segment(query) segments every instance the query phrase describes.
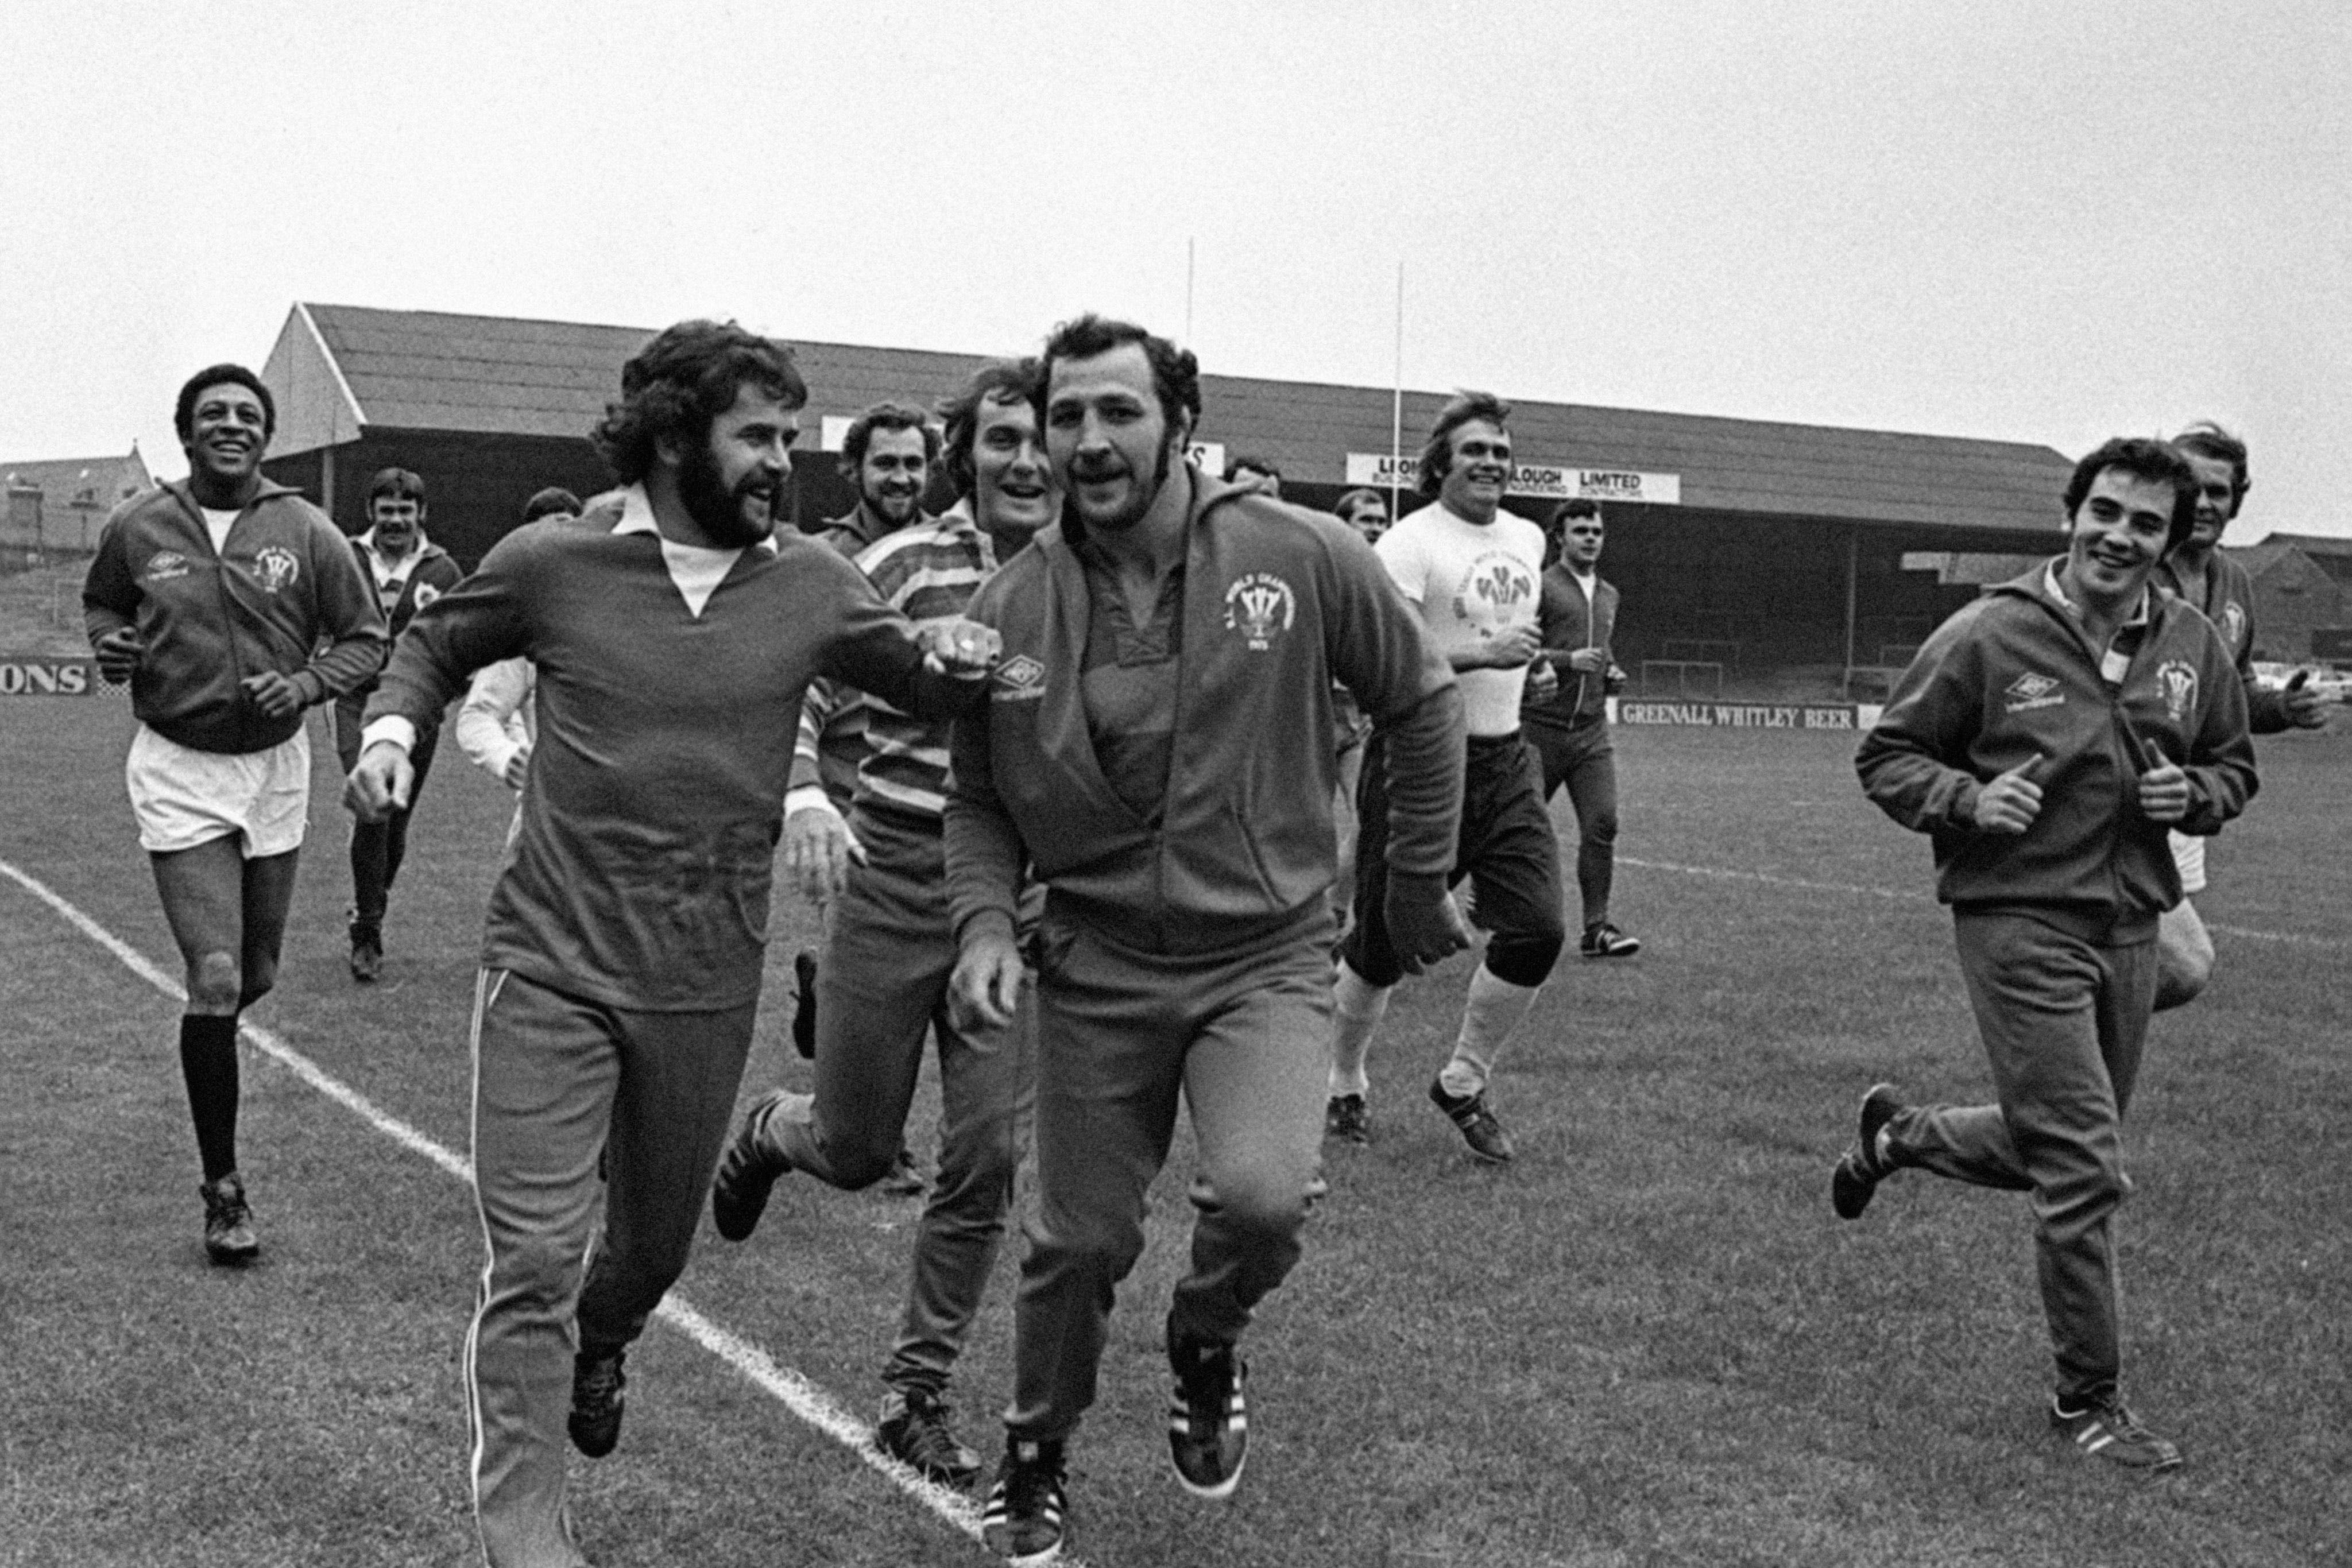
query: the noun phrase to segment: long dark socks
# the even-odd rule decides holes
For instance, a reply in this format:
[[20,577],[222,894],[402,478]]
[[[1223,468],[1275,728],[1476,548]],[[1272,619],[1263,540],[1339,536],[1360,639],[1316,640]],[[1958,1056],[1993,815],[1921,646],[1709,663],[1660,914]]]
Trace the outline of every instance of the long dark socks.
[[205,1182],[211,1183],[236,1169],[236,1134],[239,1096],[239,1072],[236,1045],[237,1019],[233,1016],[191,1015],[184,1016],[181,1024],[180,1054]]

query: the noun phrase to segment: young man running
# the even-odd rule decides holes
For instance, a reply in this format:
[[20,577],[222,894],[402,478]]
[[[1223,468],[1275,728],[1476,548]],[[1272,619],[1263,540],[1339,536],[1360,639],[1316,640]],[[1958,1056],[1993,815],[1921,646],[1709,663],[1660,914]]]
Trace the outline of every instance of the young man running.
[[803,688],[817,674],[847,680],[921,715],[941,716],[976,699],[993,637],[964,622],[916,630],[830,548],[772,528],[807,392],[783,349],[732,325],[693,320],[665,330],[631,361],[595,440],[623,486],[575,521],[532,523],[501,539],[468,580],[417,614],[369,706],[365,748],[346,792],[355,812],[376,819],[408,797],[414,735],[485,664],[521,655],[537,666],[540,731],[521,802],[523,822],[491,896],[474,1018],[476,1190],[488,1254],[467,1352],[477,1525],[491,1568],[581,1568],[565,1508],[562,1430],[591,1458],[614,1448],[623,1417],[623,1354],[685,1264],[740,1085],[760,988],[772,867]]
[[1199,1150],[1191,1269],[1176,1289],[1165,1335],[1175,1380],[1169,1439],[1180,1482],[1197,1496],[1224,1497],[1238,1482],[1249,1439],[1239,1341],[1255,1306],[1297,1263],[1307,1207],[1320,1188],[1318,1137],[1328,1035],[1333,678],[1350,688],[1389,735],[1389,925],[1402,963],[1416,968],[1464,946],[1467,933],[1444,891],[1461,783],[1460,703],[1450,674],[1360,539],[1333,520],[1210,480],[1185,459],[1201,400],[1193,356],[1135,326],[1088,316],[1057,329],[1046,346],[1044,420],[1063,517],[981,589],[971,612],[1004,637],[985,709],[956,724],[947,828],[948,877],[961,953],[952,982],[960,1005],[993,1028],[1011,1023],[1025,975],[1014,915],[1025,863],[1048,890],[1037,946],[1037,1205],[1015,1310],[1015,1383],[1003,1458],[982,1514],[985,1541],[1016,1564],[1053,1558],[1065,1538],[1066,1444],[1092,1400],[1115,1290],[1141,1253],[1144,1194],[1167,1156],[1180,1100],[1189,1110]]
[[2189,536],[2197,503],[2197,479],[2179,453],[2159,441],[2118,438],[2077,465],[2063,499],[2071,528],[2068,553],[1966,606],[1930,634],[1856,755],[1864,789],[1895,821],[1932,837],[1939,900],[1952,907],[1960,967],[1992,1072],[1992,1104],[1909,1106],[1885,1083],[1863,1099],[1856,1143],[1832,1171],[1832,1203],[1841,1218],[1860,1218],[1879,1183],[1905,1166],[2032,1197],[2038,1270],[2058,1375],[2049,1421],[2084,1453],[2134,1469],[2168,1469],[2181,1461],[2176,1446],[2142,1426],[2123,1400],[2114,1215],[2128,1190],[2120,1142],[2157,988],[2157,918],[2182,896],[2167,830],[2210,836],[2240,812],[2257,787],[2242,686],[2223,638],[2202,615],[2149,586],[2160,556]]
[[137,728],[125,769],[131,804],[170,927],[185,966],[186,1005],[178,1046],[202,1165],[205,1249],[215,1263],[243,1264],[259,1252],[235,1144],[240,1092],[236,1043],[238,1013],[273,988],[308,816],[310,761],[304,710],[361,686],[382,666],[387,642],[383,615],[343,535],[294,490],[265,481],[259,467],[275,426],[272,394],[248,369],[223,363],[200,371],[182,387],[173,414],[190,476],[130,500],[106,524],[82,593],[88,632],[106,680],[130,683]]
[[1543,572],[1538,614],[1545,657],[1559,674],[1557,684],[1547,695],[1530,693],[1521,710],[1528,737],[1538,758],[1547,803],[1565,784],[1580,827],[1576,867],[1582,914],[1580,953],[1587,960],[1631,956],[1640,950],[1640,941],[1622,933],[1609,918],[1618,814],[1617,779],[1605,699],[1623,680],[1611,652],[1620,592],[1596,570],[1605,543],[1605,525],[1598,501],[1580,497],[1561,503],[1546,524],[1547,536],[1557,542],[1559,556]]
[[[425,489],[419,476],[399,467],[386,467],[373,476],[367,497],[371,528],[353,541],[353,549],[378,597],[392,638],[396,639],[419,610],[456,585],[464,574],[455,560],[425,537]],[[354,981],[370,985],[380,977],[383,963],[382,928],[391,890],[404,859],[408,826],[437,748],[438,716],[421,727],[410,758],[415,774],[409,801],[379,822],[353,821],[349,857],[355,899],[349,924],[350,969]],[[346,774],[357,764],[364,700],[375,689],[373,681],[338,698],[334,709],[339,761]]]
[[[864,757],[846,824],[817,783],[813,690],[787,805],[786,869],[826,911],[815,1032],[814,1094],[771,1092],[754,1102],[728,1147],[711,1198],[719,1234],[738,1242],[753,1233],[776,1178],[793,1169],[850,1191],[884,1178],[900,1148],[928,1030],[937,1040],[941,1099],[938,1176],[917,1230],[902,1329],[880,1375],[888,1391],[876,1434],[879,1448],[934,1480],[961,1487],[978,1476],[981,1457],[955,1437],[946,1397],[949,1380],[993,1266],[1027,1143],[1034,1070],[1030,1019],[996,1027],[959,1018],[949,1000],[958,946],[949,914],[942,836],[950,738],[946,724],[914,719],[865,693],[835,691],[832,703],[861,706]],[[961,498],[944,516],[894,531],[862,551],[856,562],[886,601],[921,624],[961,614],[979,586],[1052,518],[1057,500],[1033,408],[1039,369],[1030,361],[988,365],[944,412],[946,466]]]
[[[1453,1122],[1475,1159],[1500,1164],[1514,1158],[1514,1145],[1486,1099],[1492,1070],[1551,969],[1565,941],[1557,841],[1544,799],[1541,766],[1521,731],[1520,708],[1530,664],[1541,649],[1536,611],[1544,543],[1538,527],[1500,507],[1513,470],[1507,405],[1488,393],[1465,392],[1442,410],[1422,455],[1419,488],[1436,502],[1392,525],[1374,549],[1456,674],[1463,692],[1468,730],[1465,782],[1451,881],[1472,880],[1479,924],[1493,935],[1469,989],[1453,1056],[1428,1087],[1429,1099]],[[1403,972],[1383,918],[1389,870],[1383,737],[1376,732],[1367,748],[1357,854],[1355,921],[1341,948],[1326,1123],[1332,1134],[1360,1144],[1369,1136],[1367,1059],[1371,1039]]]

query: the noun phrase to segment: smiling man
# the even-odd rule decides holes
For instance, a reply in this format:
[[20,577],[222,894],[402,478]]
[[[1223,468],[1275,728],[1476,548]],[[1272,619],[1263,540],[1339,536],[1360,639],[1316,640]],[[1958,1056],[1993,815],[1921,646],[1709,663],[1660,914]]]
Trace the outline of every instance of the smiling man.
[[[914,718],[878,697],[818,682],[805,701],[786,819],[785,867],[826,911],[823,951],[815,969],[814,1092],[770,1092],[752,1103],[727,1150],[712,1196],[719,1234],[738,1242],[753,1233],[776,1179],[793,1170],[851,1191],[885,1179],[900,1147],[929,1032],[937,1044],[940,1101],[938,1173],[916,1233],[902,1329],[880,1375],[887,1391],[877,1430],[877,1447],[936,1481],[963,1486],[978,1476],[981,1458],[954,1434],[946,1396],[950,1378],[993,1268],[1028,1139],[1033,1030],[1026,1017],[1001,1025],[962,1018],[949,1003],[958,946],[950,916],[942,836],[950,737],[946,723]],[[986,365],[943,411],[945,465],[960,498],[943,516],[887,534],[856,560],[886,601],[924,625],[961,614],[976,590],[1053,517],[1057,499],[1034,408],[1040,367],[1027,361]],[[825,725],[856,719],[856,779],[846,821],[821,787],[818,762]]]
[[[417,474],[389,466],[376,473],[368,490],[370,529],[353,541],[354,552],[373,586],[393,638],[397,639],[416,612],[456,585],[464,573],[456,561],[426,538],[425,486]],[[437,722],[421,727],[411,753],[415,777],[408,803],[380,822],[354,821],[349,850],[354,900],[349,924],[351,974],[360,983],[376,982],[383,965],[382,927],[392,887],[404,859],[407,828],[437,747]],[[340,762],[346,774],[357,764],[365,700],[376,685],[373,680],[336,700],[335,728]]]
[[266,482],[259,468],[274,427],[274,401],[258,376],[228,363],[201,371],[182,387],[173,415],[190,476],[130,500],[106,524],[82,593],[88,631],[106,680],[130,683],[137,722],[125,772],[142,847],[148,852],[166,918],[185,966],[186,1004],[178,1047],[202,1164],[205,1249],[215,1263],[243,1264],[259,1251],[236,1154],[238,1013],[273,988],[308,816],[310,763],[304,710],[362,686],[383,664],[387,638],[376,600],[339,529],[292,489]]
[[[2196,520],[2189,536],[2160,562],[2153,580],[2157,586],[2199,609],[2222,633],[2245,686],[2252,734],[2262,735],[2325,727],[2330,700],[2315,689],[2301,684],[2283,691],[2263,688],[2254,677],[2255,597],[2251,574],[2219,548],[2225,530],[2238,515],[2251,484],[2246,444],[2217,423],[2192,425],[2172,439],[2196,474],[2199,496]],[[2215,957],[2212,941],[2191,899],[2208,886],[2204,839],[2177,832],[2170,837],[2186,894],[2159,922],[2158,1010],[2186,1004],[2202,991],[2210,977]]]
[[1343,683],[1390,733],[1390,925],[1402,962],[1415,968],[1459,948],[1467,936],[1444,890],[1461,782],[1459,699],[1453,678],[1361,540],[1339,522],[1205,476],[1184,457],[1202,407],[1194,357],[1137,326],[1087,316],[1058,328],[1046,345],[1044,418],[1062,517],[980,590],[971,612],[1004,637],[986,707],[957,721],[946,835],[950,901],[961,952],[952,983],[961,1008],[992,1029],[1011,1023],[1025,977],[1014,921],[1025,863],[1048,890],[1037,941],[1036,1208],[1015,1312],[1015,1384],[1003,1459],[982,1514],[987,1543],[1016,1564],[1047,1562],[1064,1541],[1066,1443],[1093,1401],[1115,1290],[1142,1252],[1145,1194],[1167,1156],[1180,1103],[1188,1108],[1200,1159],[1190,1190],[1199,1217],[1165,1328],[1174,1385],[1168,1432],[1180,1484],[1202,1498],[1230,1495],[1244,1468],[1249,1428],[1238,1343],[1255,1307],[1294,1267],[1308,1205],[1319,1190],[1318,1131],[1330,1009],[1331,682]]
[[2177,1447],[2141,1426],[2122,1399],[2114,1214],[2128,1190],[2120,1140],[2156,992],[2158,917],[2182,897],[2167,831],[2210,835],[2240,812],[2257,788],[2242,685],[2223,638],[2204,616],[2149,586],[2161,557],[2190,536],[2197,503],[2197,478],[2179,452],[2158,441],[2118,438],[2078,464],[2063,498],[2071,529],[2068,554],[1990,592],[1938,626],[1900,680],[1855,761],[1865,791],[1895,821],[1932,837],[1939,900],[1952,907],[1960,967],[1992,1073],[1992,1104],[1906,1106],[1890,1084],[1874,1085],[1863,1099],[1856,1143],[1832,1172],[1832,1202],[1841,1218],[1860,1218],[1880,1181],[1908,1166],[1979,1186],[2031,1193],[2039,1276],[2058,1373],[2049,1420],[2084,1453],[2134,1469],[2166,1469],[2181,1462]]
[[842,461],[857,491],[858,501],[850,512],[830,521],[817,536],[852,559],[887,534],[923,520],[920,500],[929,483],[940,435],[920,409],[886,400],[867,407],[851,424],[844,436]]
[[993,636],[952,617],[918,630],[833,549],[772,526],[807,392],[784,350],[734,325],[692,320],[664,330],[631,361],[594,440],[622,486],[575,520],[530,523],[504,538],[467,580],[417,613],[370,705],[363,752],[346,789],[355,813],[375,821],[410,798],[414,738],[482,665],[522,656],[536,665],[539,733],[520,795],[521,823],[491,895],[473,1021],[475,1186],[488,1255],[467,1349],[476,1514],[484,1554],[493,1568],[580,1568],[565,1506],[561,1431],[592,1458],[615,1446],[623,1416],[623,1354],[684,1266],[740,1082],[760,988],[772,868],[803,688],[819,674],[849,681],[914,714],[940,718],[978,700]]
[[[1376,554],[1448,659],[1463,689],[1468,733],[1465,791],[1451,881],[1472,880],[1479,921],[1493,936],[1473,977],[1452,1056],[1428,1087],[1428,1097],[1455,1125],[1474,1158],[1495,1165],[1513,1159],[1516,1148],[1486,1099],[1494,1065],[1536,999],[1565,942],[1558,847],[1544,796],[1541,764],[1520,727],[1529,665],[1541,650],[1537,610],[1544,549],[1540,528],[1500,506],[1513,472],[1508,405],[1485,392],[1464,392],[1442,410],[1421,457],[1420,489],[1436,503],[1403,517],[1381,537]],[[1367,1059],[1370,1042],[1402,973],[1383,917],[1390,860],[1385,841],[1384,737],[1376,730],[1367,748],[1356,858],[1355,919],[1342,947],[1326,1124],[1331,1134],[1359,1144],[1369,1138]]]

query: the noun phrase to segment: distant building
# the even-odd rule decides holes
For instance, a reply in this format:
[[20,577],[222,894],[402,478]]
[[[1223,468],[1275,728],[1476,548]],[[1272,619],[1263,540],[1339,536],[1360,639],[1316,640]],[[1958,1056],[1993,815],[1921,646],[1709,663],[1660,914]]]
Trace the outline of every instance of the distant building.
[[2275,532],[2258,544],[2243,547],[2223,547],[2226,554],[2247,567],[2254,585],[2255,659],[2300,662],[2315,656],[2314,632],[2340,628],[2352,622],[2352,579],[2340,582],[2303,545]]
[[[1639,678],[1641,660],[1739,667],[1868,665],[1918,638],[1976,590],[1902,565],[1906,552],[2054,553],[2063,545],[2060,498],[2073,464],[2048,446],[1535,402],[1495,387],[1517,405],[1512,426],[1521,472],[1506,506],[1538,517],[1566,495],[1601,498],[1611,534],[1606,570],[1625,593],[1617,654]],[[263,371],[279,410],[269,473],[312,494],[349,532],[362,528],[362,489],[375,468],[396,462],[425,478],[433,538],[468,566],[512,527],[531,493],[555,483],[585,496],[610,484],[586,435],[617,390],[620,367],[653,329],[308,304],[294,305]],[[1404,511],[1417,505],[1410,463],[1447,393],[1407,391],[1403,398],[1404,465],[1391,461],[1391,390],[1208,375],[1195,456],[1220,470],[1228,446],[1265,455],[1283,469],[1286,501],[1327,508],[1353,486],[1393,486]],[[805,528],[848,508],[853,494],[832,456],[851,417],[882,397],[928,403],[958,388],[982,357],[793,340],[811,396],[808,451],[795,459],[790,515]]]
[[2351,595],[2352,591],[2352,536],[2315,535],[2273,531],[2262,542],[2289,544],[2297,547]]
[[152,487],[154,482],[135,444],[126,456],[30,461],[0,465],[0,492],[5,492],[5,513],[0,513],[0,549],[51,552],[93,552],[104,520],[122,500]]

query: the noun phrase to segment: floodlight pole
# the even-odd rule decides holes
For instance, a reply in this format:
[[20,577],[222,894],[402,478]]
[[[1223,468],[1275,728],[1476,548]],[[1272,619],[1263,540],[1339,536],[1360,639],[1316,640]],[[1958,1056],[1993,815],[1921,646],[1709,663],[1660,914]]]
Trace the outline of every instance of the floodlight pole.
[[1404,264],[1401,257],[1398,264],[1394,335],[1394,357],[1392,384],[1390,518],[1391,525],[1398,519],[1400,482],[1402,416],[1402,361],[1403,329]]
[[1194,313],[1195,238],[1187,237],[1187,267],[1184,343],[1187,348],[1192,348]]

